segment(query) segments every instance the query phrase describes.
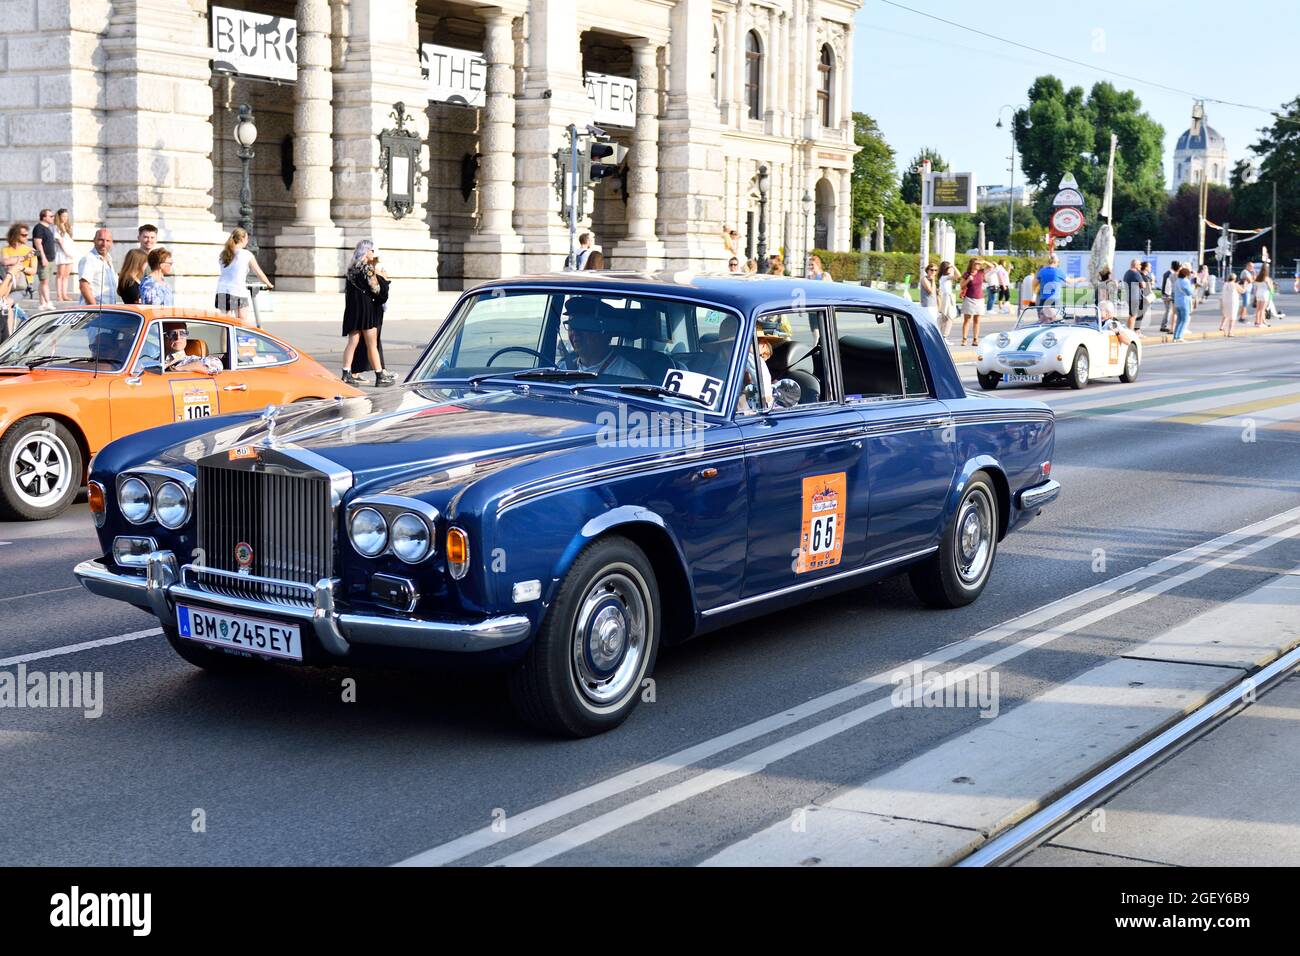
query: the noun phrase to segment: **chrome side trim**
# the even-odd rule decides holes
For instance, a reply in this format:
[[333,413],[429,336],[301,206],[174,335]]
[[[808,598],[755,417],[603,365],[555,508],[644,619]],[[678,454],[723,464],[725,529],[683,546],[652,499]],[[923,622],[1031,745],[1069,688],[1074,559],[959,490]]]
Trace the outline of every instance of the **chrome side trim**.
[[1018,493],[1018,505],[1021,510],[1037,510],[1054,501],[1059,495],[1061,488],[1060,482],[1050,479],[1043,483],[1022,491]]
[[725,605],[703,611],[701,616],[708,617],[780,597],[803,590],[831,583],[893,565],[917,559],[939,550],[937,545],[859,568],[847,570],[830,576],[796,584],[738,600]]

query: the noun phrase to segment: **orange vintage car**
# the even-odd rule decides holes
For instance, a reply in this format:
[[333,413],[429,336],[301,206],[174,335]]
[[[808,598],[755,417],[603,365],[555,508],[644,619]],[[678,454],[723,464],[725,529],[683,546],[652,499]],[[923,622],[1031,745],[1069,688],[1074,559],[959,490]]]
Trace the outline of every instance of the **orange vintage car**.
[[41,520],[64,512],[85,482],[89,458],[111,440],[148,428],[173,422],[300,401],[362,394],[327,371],[321,364],[265,330],[241,325],[232,317],[200,310],[117,305],[57,310],[35,315],[0,345],[0,518]]

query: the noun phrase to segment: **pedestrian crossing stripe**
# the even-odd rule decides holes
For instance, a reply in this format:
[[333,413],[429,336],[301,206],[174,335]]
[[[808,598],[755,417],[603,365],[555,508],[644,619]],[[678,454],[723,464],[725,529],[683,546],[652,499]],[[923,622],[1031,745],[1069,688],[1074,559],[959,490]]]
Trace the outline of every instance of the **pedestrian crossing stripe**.
[[1190,413],[1163,419],[1162,422],[1185,424],[1203,424],[1211,421],[1243,415],[1278,407],[1300,403],[1300,393],[1291,392],[1287,395],[1221,407],[1204,412]]
[[[1245,391],[1266,389],[1294,383],[1294,379],[1267,379],[1249,383],[1164,395],[1147,399],[1100,407],[1071,409],[1062,407],[1062,411],[1072,415],[1107,415],[1140,410],[1187,401],[1239,394]],[[1293,397],[1287,401],[1296,401]]]

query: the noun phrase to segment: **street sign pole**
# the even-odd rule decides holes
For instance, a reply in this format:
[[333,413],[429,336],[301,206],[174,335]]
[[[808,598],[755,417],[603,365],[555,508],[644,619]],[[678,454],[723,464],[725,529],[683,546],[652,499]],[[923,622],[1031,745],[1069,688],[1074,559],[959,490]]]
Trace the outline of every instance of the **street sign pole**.
[[575,124],[568,125],[570,161],[568,181],[566,185],[568,196],[569,255],[568,262],[569,270],[577,270],[577,255],[576,234],[578,211],[579,170],[578,155],[578,136]]
[[917,169],[920,176],[922,197],[921,198],[920,251],[920,261],[918,273],[918,286],[928,264],[930,249],[928,202],[929,183],[931,167],[931,160],[925,159]]

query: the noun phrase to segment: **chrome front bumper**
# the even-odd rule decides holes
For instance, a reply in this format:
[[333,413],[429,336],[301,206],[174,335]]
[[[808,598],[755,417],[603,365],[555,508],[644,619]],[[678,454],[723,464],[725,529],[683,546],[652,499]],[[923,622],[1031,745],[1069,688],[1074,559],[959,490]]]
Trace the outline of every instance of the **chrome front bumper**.
[[334,605],[334,580],[321,580],[314,587],[285,581],[278,584],[312,593],[301,605],[255,600],[221,593],[187,582],[171,551],[156,551],[149,555],[145,577],[118,572],[96,558],[79,563],[73,571],[80,583],[90,592],[150,610],[162,623],[175,627],[177,602],[194,603],[233,612],[292,619],[309,627],[325,651],[334,656],[346,656],[352,643],[453,652],[479,652],[510,646],[527,639],[531,626],[528,617],[521,615],[500,616],[469,623],[450,622],[339,612]]
[[1036,511],[1054,501],[1059,496],[1061,487],[1059,482],[1050,479],[1043,483],[1021,491],[1018,495],[1018,507],[1023,511]]

